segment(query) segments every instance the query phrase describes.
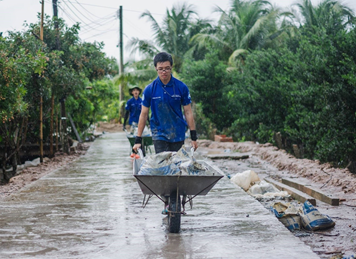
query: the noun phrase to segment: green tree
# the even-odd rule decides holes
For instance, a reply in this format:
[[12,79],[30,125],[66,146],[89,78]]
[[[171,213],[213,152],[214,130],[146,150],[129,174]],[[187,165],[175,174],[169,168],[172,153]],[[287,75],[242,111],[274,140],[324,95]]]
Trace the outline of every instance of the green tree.
[[212,123],[216,124],[219,130],[221,130],[231,124],[233,116],[230,115],[233,113],[230,106],[226,105],[227,95],[227,88],[228,82],[226,82],[227,67],[223,62],[219,60],[217,51],[211,50],[206,55],[204,60],[196,61],[191,60],[184,63],[183,70],[181,75],[184,81],[189,87],[192,98],[192,100],[200,104],[206,117],[210,119]]
[[343,4],[337,0],[324,0],[320,2],[317,6],[313,6],[310,0],[301,0],[299,3],[295,4],[297,6],[302,17],[301,25],[306,27],[311,31],[315,32],[321,28],[325,28],[328,34],[332,34],[337,31],[346,29],[355,22],[355,17],[352,9]]
[[165,51],[173,55],[174,67],[177,72],[180,72],[185,54],[194,55],[195,48],[191,49],[190,40],[194,35],[197,32],[206,27],[210,26],[209,20],[199,19],[195,11],[193,6],[183,3],[184,4],[173,6],[172,10],[167,9],[165,19],[164,17],[162,25],[160,25],[149,11],[144,12],[141,17],[146,17],[152,24],[152,28],[154,32],[154,41],[145,40],[141,40],[137,38],[134,38],[128,43],[133,52],[139,51],[140,53],[149,55],[151,58],[160,51]]
[[192,41],[202,47],[206,47],[207,45],[211,45],[221,50],[220,57],[224,60],[229,61],[230,65],[236,66],[237,62],[244,58],[244,56],[252,50],[262,48],[264,45],[267,38],[277,31],[276,19],[280,16],[279,10],[274,8],[269,2],[260,0],[254,1],[232,0],[230,9],[226,11],[217,6],[215,11],[221,14],[218,24],[216,27],[209,29],[203,30],[192,38]]
[[[28,127],[28,109],[31,104],[25,98],[28,93],[27,85],[34,79],[30,76],[42,76],[46,65],[46,58],[44,54],[36,44],[34,37],[23,38],[22,42],[26,42],[28,46],[17,45],[15,41],[11,39],[7,39],[0,37],[0,116],[1,120],[0,125],[0,145],[4,146],[1,168],[4,175],[4,180],[7,181],[15,174],[19,157],[18,153],[25,141]],[[13,167],[13,171],[9,173],[5,173],[6,165],[10,160]],[[21,35],[18,32],[17,36]]]

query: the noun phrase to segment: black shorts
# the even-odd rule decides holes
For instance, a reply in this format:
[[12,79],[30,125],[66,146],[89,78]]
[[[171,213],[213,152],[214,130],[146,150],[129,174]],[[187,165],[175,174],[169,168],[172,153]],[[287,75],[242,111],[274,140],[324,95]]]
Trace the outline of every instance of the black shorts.
[[184,145],[184,141],[176,142],[169,142],[161,140],[153,140],[153,142],[156,154],[159,153],[166,151],[177,151]]

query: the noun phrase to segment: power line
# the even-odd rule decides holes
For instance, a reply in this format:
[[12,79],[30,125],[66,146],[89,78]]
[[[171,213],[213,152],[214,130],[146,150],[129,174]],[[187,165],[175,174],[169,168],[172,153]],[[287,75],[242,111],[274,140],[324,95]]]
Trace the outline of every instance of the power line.
[[96,15],[87,10],[83,5],[76,0],[75,0],[77,4],[78,4],[88,13],[95,17],[100,18],[102,17],[99,17]]
[[[76,0],[76,4],[85,5],[98,7],[102,8],[113,9],[118,10],[118,8],[116,7],[103,6],[99,5],[90,4],[84,3],[80,3],[77,1]],[[126,11],[131,12],[143,13],[143,11],[134,10],[124,9],[122,10]],[[165,15],[163,14],[155,13],[151,13],[151,14],[158,15]],[[72,3],[74,2],[68,1],[66,2],[70,2]]]

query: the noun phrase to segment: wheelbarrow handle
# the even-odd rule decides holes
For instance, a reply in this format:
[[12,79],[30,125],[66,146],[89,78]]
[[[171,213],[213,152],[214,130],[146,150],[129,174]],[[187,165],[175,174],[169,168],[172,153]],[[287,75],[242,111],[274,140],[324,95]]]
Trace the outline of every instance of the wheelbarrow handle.
[[191,157],[194,157],[194,147],[191,147],[190,152],[191,150]]
[[138,147],[138,152],[141,159],[145,158],[144,157],[142,150],[139,148]]

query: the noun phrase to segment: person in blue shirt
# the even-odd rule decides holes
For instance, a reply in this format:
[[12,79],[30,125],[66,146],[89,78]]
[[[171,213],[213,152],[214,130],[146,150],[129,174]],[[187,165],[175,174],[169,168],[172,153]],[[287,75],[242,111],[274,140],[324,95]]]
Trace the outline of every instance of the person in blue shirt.
[[132,97],[132,98],[127,101],[125,108],[126,111],[124,119],[123,129],[125,129],[126,124],[128,117],[129,119],[129,125],[132,125],[133,122],[137,124],[138,124],[141,111],[142,107],[142,100],[139,96],[142,91],[138,86],[132,86],[129,88],[129,92]]
[[[150,125],[155,152],[158,153],[166,151],[177,151],[184,145],[186,126],[190,131],[192,148],[197,149],[197,136],[195,128],[195,124],[191,107],[191,99],[188,87],[181,81],[173,77],[171,73],[173,62],[172,56],[169,53],[161,52],[154,57],[154,63],[158,76],[155,80],[144,89],[143,96],[142,110],[140,116],[138,126],[138,131],[133,149],[135,152],[142,146],[142,133],[151,107],[151,114]],[[183,117],[182,107],[183,108],[185,119]]]

